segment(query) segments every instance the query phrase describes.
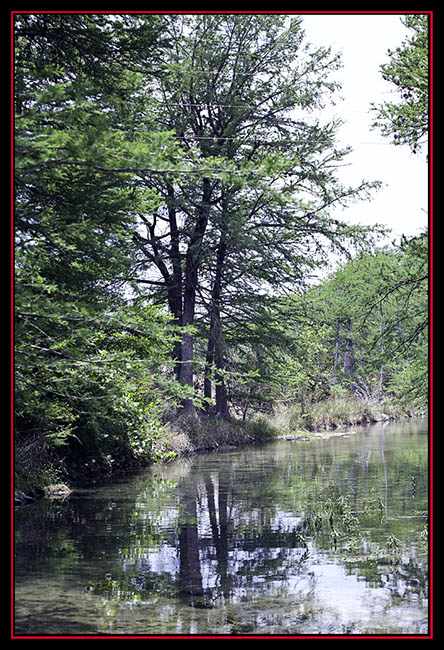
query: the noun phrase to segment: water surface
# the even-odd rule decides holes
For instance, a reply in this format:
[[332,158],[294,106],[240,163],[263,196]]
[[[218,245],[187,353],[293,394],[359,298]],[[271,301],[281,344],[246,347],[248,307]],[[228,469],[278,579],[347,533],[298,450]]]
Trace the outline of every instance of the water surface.
[[174,461],[63,501],[46,500],[18,510],[15,516],[15,634],[22,635],[209,635],[428,634],[427,495],[427,428],[425,420],[363,428],[351,436],[309,441],[276,441]]

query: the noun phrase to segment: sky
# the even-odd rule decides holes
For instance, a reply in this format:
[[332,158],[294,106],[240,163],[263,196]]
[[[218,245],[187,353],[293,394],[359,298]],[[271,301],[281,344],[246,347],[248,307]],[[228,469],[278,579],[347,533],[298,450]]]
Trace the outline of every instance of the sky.
[[428,165],[425,151],[421,154],[413,154],[407,145],[395,146],[389,138],[384,138],[378,130],[370,129],[374,116],[369,111],[371,103],[379,104],[383,101],[396,98],[391,84],[383,80],[378,66],[390,60],[387,52],[401,45],[412,32],[401,23],[400,15],[322,15],[303,15],[303,24],[307,41],[317,46],[331,46],[334,53],[342,52],[343,69],[333,72],[332,79],[343,84],[339,96],[344,99],[331,108],[323,108],[323,116],[340,117],[345,123],[338,132],[339,143],[352,146],[354,152],[347,157],[348,164],[341,172],[340,178],[346,185],[357,186],[362,180],[371,181],[380,180],[384,186],[375,193],[372,202],[359,202],[338,213],[337,217],[354,224],[368,224],[381,223],[393,230],[387,241],[398,240],[401,235],[412,236],[418,234],[427,225],[428,189]]

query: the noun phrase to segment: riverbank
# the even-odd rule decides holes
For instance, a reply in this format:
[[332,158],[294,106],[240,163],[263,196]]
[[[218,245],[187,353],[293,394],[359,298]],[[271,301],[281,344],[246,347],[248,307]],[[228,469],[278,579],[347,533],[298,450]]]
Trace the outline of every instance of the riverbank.
[[381,402],[377,401],[364,401],[348,396],[335,396],[325,400],[304,405],[299,404],[277,406],[267,420],[271,426],[279,430],[292,432],[296,431],[319,432],[375,423],[383,421],[392,421],[412,417],[422,416],[426,414],[418,411],[411,407],[405,406],[386,400]]
[[364,402],[356,399],[340,397],[310,404],[308,408],[302,410],[300,405],[282,406],[265,415],[256,415],[252,419],[244,421],[235,419],[225,420],[210,417],[196,418],[179,418],[170,424],[168,438],[163,442],[173,458],[205,451],[212,451],[229,446],[233,447],[275,438],[282,438],[298,440],[306,440],[316,437],[330,437],[340,435],[350,435],[350,427],[366,425],[386,421],[393,421],[425,415],[389,402],[379,403]]
[[[248,420],[232,418],[224,419],[208,416],[182,416],[168,422],[163,433],[154,441],[151,458],[117,458],[113,464],[107,459],[90,457],[87,462],[58,468],[49,473],[47,477],[36,476],[34,481],[22,482],[17,479],[15,487],[15,504],[20,505],[42,498],[65,498],[76,491],[100,484],[115,475],[140,470],[156,462],[168,462],[176,458],[253,444],[271,439],[308,440],[313,438],[351,435],[350,427],[414,417],[423,414],[400,408],[390,403],[373,404],[345,398],[335,398],[311,405],[303,410],[299,405],[280,407],[269,413],[255,416]],[[52,459],[53,468],[56,462]]]

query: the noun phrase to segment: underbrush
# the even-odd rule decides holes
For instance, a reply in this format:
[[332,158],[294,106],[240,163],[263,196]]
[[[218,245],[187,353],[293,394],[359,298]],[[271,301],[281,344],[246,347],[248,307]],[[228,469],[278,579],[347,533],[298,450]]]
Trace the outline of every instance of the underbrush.
[[265,415],[257,414],[246,421],[234,418],[224,419],[205,415],[183,416],[172,418],[165,428],[164,434],[156,441],[153,452],[157,461],[166,461],[173,458],[190,455],[204,451],[212,451],[226,447],[236,447],[282,436],[287,433],[291,434],[327,430],[399,419],[407,416],[418,415],[389,402],[368,402],[345,396],[337,396],[321,402],[311,403],[302,408],[300,404],[294,405],[281,405]]
[[36,433],[35,434],[26,436],[20,436],[16,434],[15,438],[14,471],[14,486],[15,500],[20,503],[37,498],[43,495],[45,487],[50,484],[59,482],[61,475],[61,467],[60,463],[48,444],[45,442],[41,436]]

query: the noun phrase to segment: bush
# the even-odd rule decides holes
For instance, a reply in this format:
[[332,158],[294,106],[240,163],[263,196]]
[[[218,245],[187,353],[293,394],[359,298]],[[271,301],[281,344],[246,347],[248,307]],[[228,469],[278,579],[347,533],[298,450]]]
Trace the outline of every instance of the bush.
[[26,435],[16,435],[15,446],[15,452],[14,481],[16,491],[23,493],[28,496],[33,496],[42,493],[48,485],[59,482],[63,472],[63,466],[60,460],[56,456],[48,443],[37,433],[29,433]]

